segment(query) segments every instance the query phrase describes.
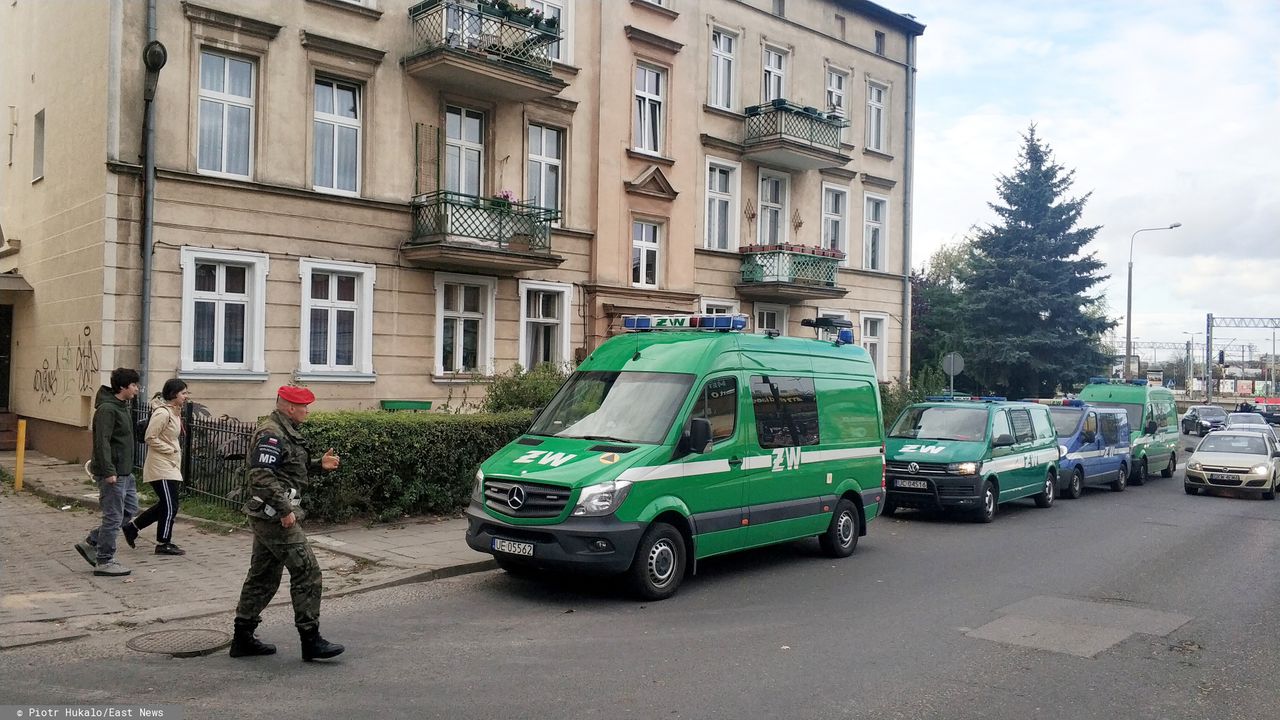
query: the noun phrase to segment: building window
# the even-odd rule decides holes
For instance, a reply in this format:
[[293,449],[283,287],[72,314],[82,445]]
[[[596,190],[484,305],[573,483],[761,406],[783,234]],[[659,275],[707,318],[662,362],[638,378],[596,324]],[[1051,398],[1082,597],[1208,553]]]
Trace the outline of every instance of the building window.
[[710,249],[727,250],[736,250],[738,235],[737,229],[740,164],[709,157],[707,161],[707,201],[705,247]]
[[[817,315],[818,319],[849,320],[847,311],[830,309],[819,309]],[[838,339],[839,329],[831,328],[817,328],[817,337],[822,340],[833,342]]]
[[632,264],[632,285],[640,287],[657,287],[659,282],[660,228],[658,224],[644,221],[633,221]]
[[483,192],[484,134],[484,115],[479,111],[447,105],[446,110],[445,167],[445,189],[452,192],[479,197]]
[[863,313],[861,317],[862,321],[862,334],[861,345],[868,353],[876,369],[877,377],[881,380],[887,379],[885,371],[886,362],[885,357],[886,348],[885,333],[886,318],[882,315],[876,316]]
[[301,314],[299,368],[301,373],[335,373],[372,375],[372,339],[373,293],[376,271],[374,265],[314,260],[304,258],[299,261],[301,284]]
[[737,36],[724,30],[716,28],[712,30],[711,41],[710,96],[709,103],[713,106],[725,109],[734,108],[735,62]]
[[548,362],[560,365],[570,362],[570,309],[572,305],[572,286],[567,284],[520,280],[519,287],[522,300],[520,333],[520,362],[524,368],[531,369]]
[[867,195],[865,199],[864,234],[864,269],[885,271],[885,243],[887,224],[887,214],[888,202],[886,198],[871,195]]
[[490,373],[493,366],[494,309],[496,298],[496,279],[491,277],[459,275],[437,272],[435,276],[436,310],[436,375],[460,373]]
[[559,210],[562,206],[561,200],[563,164],[564,130],[533,124],[529,124],[528,129],[529,156],[527,173],[529,200],[534,205],[550,209]]
[[268,258],[265,254],[183,247],[179,254],[183,274],[181,358],[181,370],[187,373],[207,371],[216,374],[242,375],[246,372],[265,373],[264,333],[265,293]]
[[847,254],[847,239],[848,193],[847,189],[824,184],[823,189],[822,212],[822,248],[841,251]]
[[846,90],[848,78],[848,73],[829,67],[826,71],[826,103],[829,112],[837,113],[842,118],[847,116],[846,101]]
[[32,181],[42,179],[44,175],[45,120],[45,112],[43,108],[35,114],[33,125],[33,154]]
[[200,62],[198,169],[205,172],[245,177],[251,174],[255,95],[254,66],[253,62],[202,50]]
[[759,203],[759,243],[763,245],[774,245],[786,242],[787,238],[786,224],[789,183],[789,178],[785,175],[762,172],[760,178]]
[[763,76],[762,103],[767,103],[775,99],[779,99],[785,97],[786,52],[776,48],[766,47],[763,52]]
[[786,5],[785,0],[773,0],[772,5],[772,13],[777,16],[781,17],[785,17],[785,9]]
[[317,78],[315,82],[314,115],[313,125],[314,137],[314,187],[352,194],[359,192],[362,111],[360,105],[360,89],[354,85],[337,81]]
[[786,336],[788,308],[782,305],[755,303],[754,310],[755,326],[753,330],[756,334],[774,333],[781,336]]
[[638,64],[635,71],[635,87],[634,148],[639,151],[655,154],[661,153],[663,140],[663,109],[665,89],[665,71]]
[[874,50],[877,55],[885,56],[885,33],[880,31],[875,31],[875,46]]
[[700,311],[703,314],[716,315],[729,315],[738,314],[739,308],[737,301],[724,299],[712,298],[701,298]]
[[567,39],[566,16],[563,3],[549,0],[529,0],[526,5],[545,18],[555,18],[564,38],[548,46],[548,58],[554,61],[567,62],[565,50],[568,44]]
[[887,137],[887,116],[886,112],[888,87],[875,83],[867,83],[867,127],[866,148],[874,150],[884,152],[886,147]]

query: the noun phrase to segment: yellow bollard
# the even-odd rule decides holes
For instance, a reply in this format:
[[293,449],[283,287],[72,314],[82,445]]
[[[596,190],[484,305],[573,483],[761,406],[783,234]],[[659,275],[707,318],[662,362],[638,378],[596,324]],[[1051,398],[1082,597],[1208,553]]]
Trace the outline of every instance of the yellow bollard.
[[14,487],[17,492],[23,491],[23,476],[24,470],[25,448],[26,419],[19,419],[17,423],[17,438],[16,457],[15,480]]

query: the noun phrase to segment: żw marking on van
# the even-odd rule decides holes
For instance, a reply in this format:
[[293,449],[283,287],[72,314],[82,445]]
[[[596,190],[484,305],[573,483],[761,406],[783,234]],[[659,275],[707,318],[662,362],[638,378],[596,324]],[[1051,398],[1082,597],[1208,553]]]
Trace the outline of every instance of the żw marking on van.
[[524,464],[528,464],[536,462],[540,465],[549,465],[553,467],[558,467],[575,458],[577,454],[571,454],[541,450],[535,450],[527,452],[519,458],[512,461],[515,463]]
[[801,463],[801,447],[784,447],[773,449],[773,461],[772,466],[773,472],[778,472],[785,469],[790,470],[798,468]]
[[947,447],[940,445],[933,446],[929,446],[918,444],[907,444],[902,447],[901,452],[906,453],[913,452],[923,454],[941,454]]

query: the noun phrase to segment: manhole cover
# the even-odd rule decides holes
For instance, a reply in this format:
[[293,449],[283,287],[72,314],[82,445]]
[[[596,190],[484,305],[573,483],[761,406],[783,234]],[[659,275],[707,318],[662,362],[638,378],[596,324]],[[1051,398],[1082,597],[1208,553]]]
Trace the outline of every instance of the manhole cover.
[[167,654],[177,657],[193,657],[209,654],[230,646],[231,635],[223,631],[204,629],[191,629],[154,632],[131,638],[126,646],[134,651]]

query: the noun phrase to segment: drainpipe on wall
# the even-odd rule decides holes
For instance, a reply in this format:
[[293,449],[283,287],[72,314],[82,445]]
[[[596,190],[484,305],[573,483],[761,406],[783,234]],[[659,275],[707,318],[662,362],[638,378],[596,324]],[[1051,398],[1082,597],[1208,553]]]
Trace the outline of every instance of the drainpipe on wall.
[[157,41],[156,1],[149,0],[147,12],[147,43],[142,54],[146,71],[144,85],[144,124],[143,128],[144,150],[142,239],[141,245],[142,261],[139,374],[140,396],[145,407],[148,402],[148,387],[152,274],[153,270],[153,233],[155,178],[155,136],[154,97],[160,69],[164,66],[167,56],[164,46]]
[[904,179],[903,256],[904,261],[902,324],[902,348],[900,364],[900,380],[910,381],[911,375],[911,328],[912,324],[911,251],[913,199],[914,126],[915,108],[915,36],[908,32],[906,36],[906,59],[907,63],[905,125]]

